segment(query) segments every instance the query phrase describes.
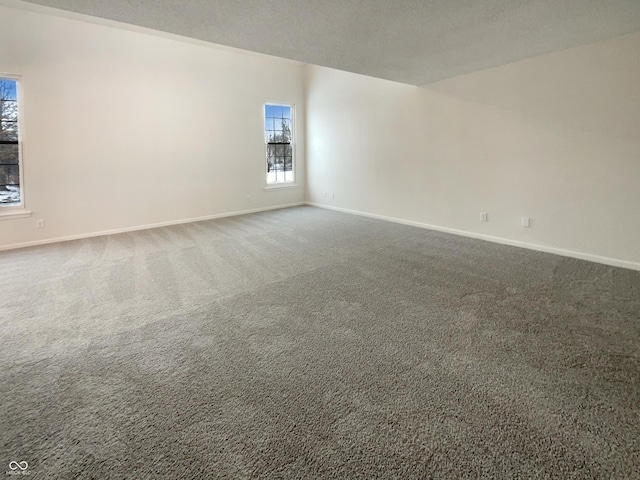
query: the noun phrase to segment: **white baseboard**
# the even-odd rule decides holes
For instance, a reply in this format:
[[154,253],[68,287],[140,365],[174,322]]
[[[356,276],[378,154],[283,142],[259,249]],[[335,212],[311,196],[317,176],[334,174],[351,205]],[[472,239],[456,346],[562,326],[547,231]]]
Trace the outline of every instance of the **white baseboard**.
[[628,261],[552,247],[513,240],[444,227],[391,217],[326,205],[313,202],[305,202],[306,205],[372,218],[448,233],[492,242],[517,247],[579,259],[607,265],[640,271],[640,263]]
[[184,219],[130,227],[88,233],[61,237],[50,238],[41,240],[12,244],[0,246],[0,251],[36,246],[67,241],[130,232],[155,228],[196,222],[214,219],[267,211],[305,205],[305,202],[297,202],[288,204],[237,211]]

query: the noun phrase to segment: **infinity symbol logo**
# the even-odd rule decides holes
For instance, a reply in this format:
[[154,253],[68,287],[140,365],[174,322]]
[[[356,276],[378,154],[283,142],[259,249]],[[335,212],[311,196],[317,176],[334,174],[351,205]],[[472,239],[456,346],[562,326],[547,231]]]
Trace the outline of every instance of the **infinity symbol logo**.
[[13,461],[12,460],[9,464],[9,468],[14,471],[18,469],[25,471],[28,467],[28,463],[25,461],[19,462]]

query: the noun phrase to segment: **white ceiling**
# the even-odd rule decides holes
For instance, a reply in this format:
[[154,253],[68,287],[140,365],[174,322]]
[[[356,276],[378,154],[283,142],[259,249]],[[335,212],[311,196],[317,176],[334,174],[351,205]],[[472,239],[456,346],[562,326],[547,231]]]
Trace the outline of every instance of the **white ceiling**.
[[27,0],[32,3],[127,23],[224,45],[415,85],[420,85],[554,51],[603,40],[640,30],[640,0],[305,0]]

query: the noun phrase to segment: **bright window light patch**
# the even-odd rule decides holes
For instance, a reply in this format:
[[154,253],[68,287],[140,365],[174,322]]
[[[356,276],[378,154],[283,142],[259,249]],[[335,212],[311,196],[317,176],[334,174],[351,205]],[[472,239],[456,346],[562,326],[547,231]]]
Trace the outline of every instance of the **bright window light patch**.
[[16,79],[0,78],[0,207],[21,205],[22,201],[20,166],[20,157],[18,123],[18,91]]
[[294,181],[293,135],[293,107],[290,105],[283,105],[265,104],[265,132],[266,154],[266,180],[267,184],[289,183]]

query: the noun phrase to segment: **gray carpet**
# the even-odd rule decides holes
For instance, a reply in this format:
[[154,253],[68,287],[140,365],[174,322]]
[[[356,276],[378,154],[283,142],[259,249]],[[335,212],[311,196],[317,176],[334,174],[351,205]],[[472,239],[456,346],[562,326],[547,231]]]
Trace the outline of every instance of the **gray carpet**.
[[640,479],[640,273],[311,207],[301,207],[0,253],[2,337],[0,395],[1,462],[6,472],[10,462],[28,461],[29,478],[89,479],[316,478],[563,478]]

